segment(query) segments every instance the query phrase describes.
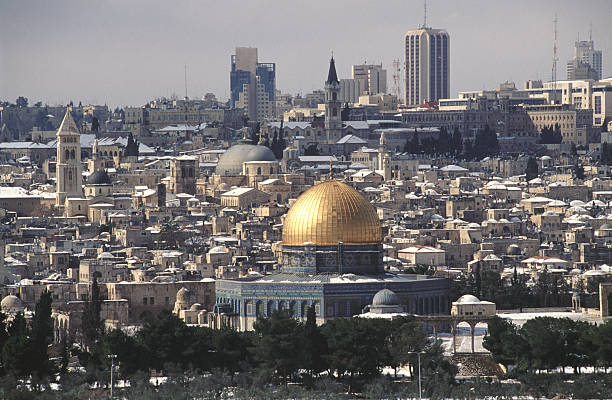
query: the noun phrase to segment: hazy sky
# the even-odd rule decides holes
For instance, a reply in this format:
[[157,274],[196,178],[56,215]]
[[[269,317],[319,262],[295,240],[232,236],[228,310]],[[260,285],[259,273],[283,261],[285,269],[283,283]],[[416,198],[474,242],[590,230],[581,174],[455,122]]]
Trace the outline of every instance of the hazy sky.
[[[423,2],[407,0],[321,0],[300,1],[244,0],[195,1],[85,0],[0,0],[0,99],[13,101],[19,95],[53,104],[75,102],[117,105],[140,105],[155,97],[184,94],[184,65],[187,65],[188,95],[195,98],[211,91],[224,100],[228,98],[230,57],[236,46],[258,47],[260,62],[277,62],[277,88],[288,93],[305,93],[321,87],[327,75],[328,60],[333,50],[340,78],[350,76],[350,65],[358,63],[382,63],[387,69],[391,88],[391,64],[396,57],[403,61],[403,37],[406,31],[418,27],[423,21]],[[610,59],[612,55],[612,0],[514,0],[510,1],[474,0],[428,0],[428,26],[447,29],[451,38],[451,93],[453,98],[459,90],[492,89],[505,80],[514,81],[520,88],[527,79],[550,80],[553,39],[553,16],[558,13],[558,80],[566,79],[565,64],[573,56],[573,41],[587,38],[591,21],[595,46],[603,51],[604,76],[612,75]]]

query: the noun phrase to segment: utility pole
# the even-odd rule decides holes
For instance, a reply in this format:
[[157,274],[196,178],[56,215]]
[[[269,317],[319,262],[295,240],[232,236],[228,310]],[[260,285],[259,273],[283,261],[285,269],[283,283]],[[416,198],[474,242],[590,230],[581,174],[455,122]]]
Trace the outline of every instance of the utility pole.
[[185,63],[184,68],[184,75],[185,93],[185,98],[186,100],[188,96],[187,87],[187,67]]
[[419,400],[423,399],[422,398],[422,393],[421,374],[421,357],[420,359],[421,354],[425,354],[425,352],[421,351],[419,352],[406,352],[409,354],[415,354],[417,355],[418,363],[418,384],[419,396]]
[[556,81],[557,63],[558,59],[557,54],[557,24],[558,20],[555,12],[555,16],[553,21],[554,25],[554,36],[553,51],[552,68],[552,72],[551,77],[553,85],[553,101],[557,100],[556,99]]
[[110,376],[110,399],[112,400],[113,398],[113,385],[114,387],[113,377],[114,361],[117,356],[118,355],[112,354],[111,354],[107,356],[111,361]]

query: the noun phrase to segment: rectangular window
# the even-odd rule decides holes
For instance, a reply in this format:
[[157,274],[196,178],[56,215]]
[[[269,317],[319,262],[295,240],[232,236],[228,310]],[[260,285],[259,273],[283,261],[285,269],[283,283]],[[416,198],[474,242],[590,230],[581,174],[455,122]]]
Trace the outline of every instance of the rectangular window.
[[150,297],[150,305],[154,305],[154,297]]
[[143,305],[147,305],[147,300],[149,300],[145,297],[143,297]]

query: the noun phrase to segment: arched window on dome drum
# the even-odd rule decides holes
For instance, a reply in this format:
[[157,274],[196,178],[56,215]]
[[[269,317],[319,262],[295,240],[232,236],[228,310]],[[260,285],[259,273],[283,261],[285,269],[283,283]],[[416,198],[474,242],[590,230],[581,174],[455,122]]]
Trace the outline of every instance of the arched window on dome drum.
[[262,301],[257,301],[255,310],[255,314],[257,317],[262,316],[263,316],[264,312],[263,308],[263,304]]
[[297,309],[297,304],[295,301],[291,301],[289,305],[289,310],[291,311],[291,315],[292,317],[296,317],[298,316]]
[[274,310],[274,302],[270,300],[267,304],[267,316],[270,316],[271,314]]
[[284,310],[286,309],[286,305],[284,301],[280,301],[278,304],[278,310]]
[[300,309],[300,314],[302,318],[305,318],[307,315],[309,306],[307,301],[302,301]]
[[257,170],[257,175],[261,175],[261,167],[258,167]]

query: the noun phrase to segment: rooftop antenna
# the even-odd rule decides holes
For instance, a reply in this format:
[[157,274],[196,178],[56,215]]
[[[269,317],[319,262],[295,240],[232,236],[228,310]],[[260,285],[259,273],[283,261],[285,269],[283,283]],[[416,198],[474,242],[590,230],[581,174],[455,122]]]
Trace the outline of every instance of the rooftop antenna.
[[554,23],[554,42],[553,47],[552,70],[552,75],[553,97],[556,98],[556,74],[558,57],[557,56],[557,26],[558,18],[557,20],[557,15],[555,12],[555,16],[553,21]]
[[186,100],[188,96],[187,89],[187,67],[185,63],[184,68],[184,74],[185,92],[185,98]]
[[423,26],[421,27],[426,28],[427,26],[427,2],[428,1],[424,0],[424,7]]
[[589,41],[592,41],[592,21],[590,21],[589,30]]

